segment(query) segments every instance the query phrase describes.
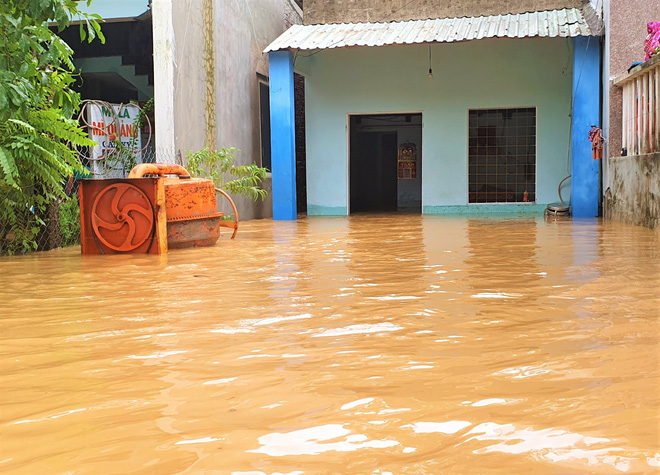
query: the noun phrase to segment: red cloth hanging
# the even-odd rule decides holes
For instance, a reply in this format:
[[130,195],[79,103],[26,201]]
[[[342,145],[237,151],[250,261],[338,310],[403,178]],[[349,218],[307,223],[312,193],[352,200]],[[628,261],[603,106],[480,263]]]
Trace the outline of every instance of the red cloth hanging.
[[588,134],[589,141],[593,142],[592,143],[592,158],[595,160],[603,158],[603,143],[602,130],[596,126],[592,126]]
[[660,22],[649,22],[647,25],[648,36],[646,38],[644,42],[644,50],[646,54],[645,61],[648,61],[660,46]]

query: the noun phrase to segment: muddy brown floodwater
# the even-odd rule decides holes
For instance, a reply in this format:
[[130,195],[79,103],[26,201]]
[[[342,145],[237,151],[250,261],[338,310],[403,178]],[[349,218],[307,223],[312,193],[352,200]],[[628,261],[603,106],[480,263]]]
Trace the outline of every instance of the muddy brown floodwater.
[[651,473],[660,471],[659,425],[660,389],[660,233],[639,227],[593,221],[545,221],[541,219],[474,219],[391,215],[304,219],[296,222],[244,222],[235,242],[224,237],[215,247],[174,251],[166,256],[80,257],[79,247],[0,260],[0,471],[19,474],[200,473],[240,474],[408,474]]

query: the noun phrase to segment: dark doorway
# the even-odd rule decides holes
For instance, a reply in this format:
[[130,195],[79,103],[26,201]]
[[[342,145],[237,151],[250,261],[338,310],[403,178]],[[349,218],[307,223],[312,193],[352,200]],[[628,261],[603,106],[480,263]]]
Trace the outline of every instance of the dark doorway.
[[[383,114],[379,115],[360,115],[350,116],[350,212],[387,212],[410,207],[402,202],[402,198],[410,195],[404,185],[412,184],[411,179],[404,183],[398,175],[398,154],[400,145],[410,143],[411,134],[419,136],[419,145],[421,150],[421,114]],[[419,185],[418,199],[421,208],[421,179]]]
[[397,148],[397,132],[362,132],[351,135],[351,212],[370,211],[384,211],[397,210],[397,185],[396,170]]

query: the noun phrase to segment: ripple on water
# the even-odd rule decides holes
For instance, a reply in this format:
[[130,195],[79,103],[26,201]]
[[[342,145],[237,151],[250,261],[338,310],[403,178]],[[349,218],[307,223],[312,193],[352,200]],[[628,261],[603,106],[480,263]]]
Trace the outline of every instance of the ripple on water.
[[397,331],[403,329],[403,327],[387,322],[374,324],[361,324],[326,330],[320,333],[312,335],[312,337],[323,337],[340,336],[358,334],[365,334]]
[[415,433],[420,433],[422,434],[431,433],[454,434],[465,428],[473,424],[467,421],[455,420],[454,421],[438,422],[415,422],[417,423],[401,426],[405,428],[411,427]]
[[550,428],[546,429],[517,428],[514,424],[500,424],[489,422],[480,424],[472,429],[466,434],[467,442],[472,440],[485,441],[499,441],[497,443],[475,450],[476,454],[483,454],[491,452],[498,452],[512,454],[532,453],[536,456],[550,461],[557,462],[572,459],[582,459],[590,465],[602,464],[609,465],[621,471],[628,471],[634,459],[617,454],[624,449],[616,447],[592,447],[612,442],[607,438],[591,437],[563,430]]
[[197,439],[189,439],[176,442],[175,445],[184,445],[197,444],[201,444],[219,441],[224,440],[223,438],[216,438],[208,436],[208,437],[201,438]]
[[[364,448],[385,448],[400,445],[396,440],[370,440],[365,434],[353,434],[341,424],[328,424],[284,433],[272,433],[259,437],[258,442],[263,445],[257,449],[251,450],[247,452],[261,453],[277,457],[290,455],[316,455],[330,451],[345,452],[358,450]],[[343,438],[343,440],[329,442],[329,441]]]

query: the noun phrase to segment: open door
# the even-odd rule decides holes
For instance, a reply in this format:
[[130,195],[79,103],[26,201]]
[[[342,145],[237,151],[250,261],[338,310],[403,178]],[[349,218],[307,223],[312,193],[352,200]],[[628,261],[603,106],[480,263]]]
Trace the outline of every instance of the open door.
[[[380,114],[376,115],[360,115],[350,116],[350,212],[390,212],[404,209],[421,212],[421,164],[416,158],[421,155],[417,150],[421,150],[421,114]],[[414,170],[400,170],[400,151],[412,145],[416,150]]]

